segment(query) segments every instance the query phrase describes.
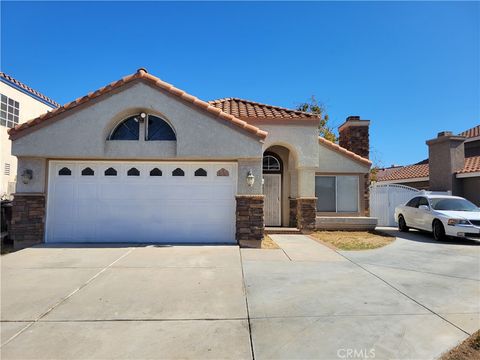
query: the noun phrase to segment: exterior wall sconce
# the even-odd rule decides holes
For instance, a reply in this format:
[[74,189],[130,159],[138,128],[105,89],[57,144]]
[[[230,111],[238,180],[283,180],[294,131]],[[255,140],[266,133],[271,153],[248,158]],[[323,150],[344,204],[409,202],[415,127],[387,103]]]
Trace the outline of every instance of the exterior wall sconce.
[[30,169],[25,169],[22,173],[21,175],[22,181],[24,184],[28,184],[33,178],[33,171]]
[[255,178],[252,172],[252,170],[249,170],[247,175],[246,180],[248,186],[252,187],[255,181]]
[[147,114],[145,112],[141,112],[139,115],[140,122],[144,122],[146,118]]

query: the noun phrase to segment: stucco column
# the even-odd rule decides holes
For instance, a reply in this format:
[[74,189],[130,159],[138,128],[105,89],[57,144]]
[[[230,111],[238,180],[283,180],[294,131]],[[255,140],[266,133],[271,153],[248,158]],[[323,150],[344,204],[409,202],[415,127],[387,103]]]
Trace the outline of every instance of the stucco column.
[[290,202],[291,209],[290,210],[290,222],[291,224],[295,223],[295,216],[296,218],[296,226],[304,232],[310,232],[315,229],[316,213],[316,201],[317,199],[315,195],[315,172],[316,168],[305,167],[305,168],[297,168],[297,185],[298,189],[296,200]]
[[298,193],[297,198],[308,197],[315,197],[315,174],[316,168],[297,168],[297,177],[298,177],[297,181]]

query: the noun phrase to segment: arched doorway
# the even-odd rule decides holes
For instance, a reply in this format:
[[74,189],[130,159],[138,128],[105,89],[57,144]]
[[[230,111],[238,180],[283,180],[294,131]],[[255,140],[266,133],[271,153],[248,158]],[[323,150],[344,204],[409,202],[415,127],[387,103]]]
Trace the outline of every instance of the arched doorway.
[[282,226],[282,178],[283,166],[281,158],[275,153],[270,151],[266,151],[263,156],[263,192],[265,196],[264,211],[265,226]]

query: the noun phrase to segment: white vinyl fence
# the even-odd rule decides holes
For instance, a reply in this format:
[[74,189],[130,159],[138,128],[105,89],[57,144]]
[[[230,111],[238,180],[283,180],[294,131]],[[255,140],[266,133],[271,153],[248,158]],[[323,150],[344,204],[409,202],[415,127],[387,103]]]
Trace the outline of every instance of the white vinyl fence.
[[395,207],[404,204],[414,196],[421,193],[420,190],[407,186],[396,184],[375,184],[370,187],[370,216],[378,218],[378,226],[395,226],[396,224],[394,216]]
[[394,217],[395,208],[400,205],[403,205],[415,196],[423,194],[447,195],[451,195],[451,191],[432,191],[420,190],[407,186],[396,184],[374,184],[370,186],[370,216],[373,217],[378,218],[378,226],[397,226]]

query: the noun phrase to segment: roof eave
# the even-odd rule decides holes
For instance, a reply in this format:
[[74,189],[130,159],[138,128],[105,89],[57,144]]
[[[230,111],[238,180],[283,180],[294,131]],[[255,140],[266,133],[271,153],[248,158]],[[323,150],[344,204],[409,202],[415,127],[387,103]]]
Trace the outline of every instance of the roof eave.
[[318,139],[320,144],[332,150],[337,152],[339,154],[347,157],[351,160],[355,161],[363,165],[364,166],[371,167],[372,163],[372,161],[361,156],[353,152],[342,147],[341,146],[319,136]]
[[63,113],[71,111],[79,106],[109,93],[137,80],[146,82],[168,92],[169,93],[178,97],[184,101],[194,105],[201,109],[230,123],[252,135],[264,140],[269,133],[244,121],[222,111],[206,102],[201,100],[170,84],[165,82],[154,76],[149,74],[142,68],[135,73],[113,82],[99,89],[62,106],[31,120],[16,126],[8,131],[11,140],[15,140],[27,134],[26,130],[31,129],[28,133],[37,130],[39,124],[56,117]]

